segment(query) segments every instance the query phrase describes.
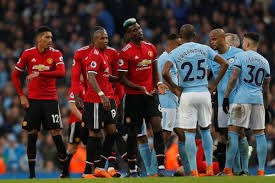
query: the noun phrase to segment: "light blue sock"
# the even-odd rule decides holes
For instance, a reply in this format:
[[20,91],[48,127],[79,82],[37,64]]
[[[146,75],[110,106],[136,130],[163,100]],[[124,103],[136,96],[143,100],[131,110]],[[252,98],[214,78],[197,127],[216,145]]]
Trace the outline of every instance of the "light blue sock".
[[259,166],[259,170],[264,170],[267,154],[267,144],[266,140],[265,133],[260,133],[262,134],[254,134],[254,136],[256,139],[256,144],[257,154]]
[[208,166],[212,166],[213,156],[213,141],[210,133],[210,129],[206,129],[208,130],[201,130],[200,133],[201,131],[202,143],[203,147],[206,160],[206,162]]
[[151,153],[151,163],[149,175],[151,176],[155,175],[158,171],[158,165],[157,161],[156,154],[155,150],[153,149]]
[[191,170],[193,170],[197,171],[196,158],[196,154],[197,150],[195,142],[195,133],[185,132],[185,148],[187,155]]
[[147,143],[143,144],[139,144],[139,148],[140,154],[143,160],[147,173],[148,174],[150,170],[151,162],[151,152],[149,146],[149,144]]
[[241,161],[242,167],[242,171],[244,172],[248,172],[248,157],[249,145],[246,137],[245,137],[239,141],[239,148]]
[[191,171],[189,163],[187,156],[187,154],[185,148],[185,143],[181,141],[179,141],[178,144],[178,149],[181,159],[184,169],[185,176],[186,175],[190,175],[191,173]]
[[238,138],[239,138],[239,134],[236,133],[231,131],[228,131],[228,140],[229,138],[228,148],[226,156],[226,163],[225,167],[231,169],[232,169],[234,160],[238,149],[238,145],[239,141]]
[[240,159],[240,151],[238,148],[237,153],[234,160],[233,168],[233,172],[235,173],[239,173],[243,170],[241,170]]

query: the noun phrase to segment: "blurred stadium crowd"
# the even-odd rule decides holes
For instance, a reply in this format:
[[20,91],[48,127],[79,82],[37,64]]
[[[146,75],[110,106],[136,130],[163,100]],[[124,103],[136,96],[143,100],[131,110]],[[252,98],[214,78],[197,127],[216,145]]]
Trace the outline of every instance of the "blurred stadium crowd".
[[[179,27],[185,23],[193,24],[196,30],[198,43],[209,44],[208,32],[215,28],[223,28],[225,32],[237,33],[241,38],[246,31],[255,31],[261,34],[262,40],[259,52],[268,59],[273,74],[275,70],[275,0],[151,0],[106,0],[102,1],[88,0],[0,0],[0,100],[0,173],[11,172],[28,172],[27,158],[24,146],[27,140],[21,128],[24,112],[11,81],[11,73],[21,53],[34,45],[34,32],[40,25],[49,25],[54,32],[54,38],[55,48],[59,49],[63,54],[66,67],[66,77],[57,81],[57,89],[62,118],[64,125],[64,139],[67,139],[67,133],[69,114],[67,95],[70,86],[71,66],[74,52],[82,46],[89,44],[90,40],[89,31],[96,25],[103,25],[108,32],[110,45],[119,51],[124,44],[122,22],[129,17],[136,17],[142,27],[145,39],[155,44],[160,55],[164,50],[166,38],[169,33],[176,33]],[[53,172],[57,170],[55,161],[56,151],[54,144],[50,135],[40,137],[37,144],[39,151],[37,155],[38,163],[37,169],[41,172]],[[272,75],[272,83],[271,88],[273,96],[271,106],[269,107],[273,120],[266,124],[266,132],[268,144],[268,157],[267,165],[275,167],[275,75]],[[250,166],[257,163],[255,152],[251,152]],[[250,145],[255,146],[255,140],[250,138]],[[25,78],[22,78],[22,83],[26,84]]]

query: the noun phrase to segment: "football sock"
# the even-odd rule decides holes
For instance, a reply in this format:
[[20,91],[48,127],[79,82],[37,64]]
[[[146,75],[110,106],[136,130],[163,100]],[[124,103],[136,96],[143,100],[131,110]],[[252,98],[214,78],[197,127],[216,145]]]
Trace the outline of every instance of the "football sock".
[[113,145],[114,145],[115,138],[115,134],[109,134],[107,135],[106,135],[103,145],[103,151],[100,157],[100,168],[104,168],[105,166],[105,164],[108,158],[111,154]]
[[254,136],[256,139],[256,143],[257,155],[258,159],[259,167],[258,169],[262,171],[263,170],[264,170],[266,160],[267,152],[267,144],[266,140],[265,133],[260,133],[262,134],[254,134]]
[[156,155],[158,164],[158,168],[164,169],[165,167],[164,168],[165,155],[164,150],[165,148],[163,138],[162,131],[158,131],[160,132],[154,132],[154,138],[153,142],[154,144],[154,148],[156,152]]
[[[97,168],[101,168],[100,163],[100,159],[102,152],[103,148],[102,150],[102,143],[101,139],[103,138],[100,137],[95,137],[95,140],[96,148],[94,149],[95,153],[94,167]],[[105,163],[104,164],[105,166]]]
[[190,166],[191,170],[193,170],[197,171],[196,158],[196,152],[197,150],[195,142],[195,133],[185,132],[185,148]]
[[127,141],[127,153],[128,165],[130,172],[132,172],[136,171],[136,165],[137,149],[137,141],[136,136],[130,136],[129,134]]
[[154,175],[158,172],[158,165],[156,155],[156,151],[153,149],[151,152],[151,163],[149,175],[153,176]]
[[184,168],[184,172],[186,175],[190,175],[191,173],[191,171],[189,163],[187,156],[186,150],[185,147],[185,143],[183,141],[179,141],[178,144],[178,148],[179,154],[181,158],[181,162],[182,162]]
[[[234,160],[233,167],[233,171],[234,173],[238,173],[242,171],[240,163],[240,150],[238,149]],[[240,146],[240,141],[239,143],[239,148]]]
[[84,174],[91,174],[92,168],[92,167],[94,164],[94,160],[96,160],[96,137],[93,137],[89,136],[87,141],[86,152],[87,152],[86,155],[86,164]]
[[68,166],[69,168],[71,160],[74,154],[68,153],[68,161],[67,159]]
[[140,154],[143,160],[147,173],[148,175],[150,171],[151,161],[151,152],[149,146],[149,144],[147,143],[143,143],[145,144],[139,144],[139,148]]
[[63,173],[67,173],[68,172],[67,155],[65,146],[62,140],[62,139],[61,135],[55,135],[57,136],[53,136],[53,140],[56,146],[58,154],[58,158],[62,168],[63,172]]
[[30,174],[30,178],[35,178],[35,169],[36,153],[36,148],[37,134],[28,134],[28,139],[27,150],[28,162]]
[[245,137],[239,141],[239,146],[240,156],[242,167],[242,171],[247,172],[248,172],[248,155],[249,145],[246,137]]
[[239,134],[236,133],[232,131],[228,131],[228,139],[229,139],[227,152],[226,157],[226,163],[225,168],[227,168],[232,169],[233,167],[234,160],[239,146],[239,142],[238,137],[239,139]]
[[210,133],[210,129],[206,129],[208,130],[201,130],[200,133],[201,131],[202,143],[203,147],[206,160],[206,162],[208,166],[212,166],[213,152],[213,141]]
[[225,166],[226,154],[226,144],[218,142],[217,148],[214,154],[215,154],[216,157],[218,161],[219,165],[220,172],[221,170],[222,172]]

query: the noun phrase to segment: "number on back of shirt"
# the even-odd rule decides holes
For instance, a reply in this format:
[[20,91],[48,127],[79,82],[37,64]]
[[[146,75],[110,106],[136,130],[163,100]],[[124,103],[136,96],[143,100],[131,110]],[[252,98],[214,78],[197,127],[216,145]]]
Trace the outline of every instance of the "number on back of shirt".
[[[195,78],[191,77],[190,76],[193,70],[193,66],[191,62],[185,62],[181,65],[181,69],[185,70],[183,69],[187,68],[188,69],[187,73],[183,81],[194,81]],[[198,74],[196,78],[199,80],[201,80],[205,78],[206,74],[206,69],[200,65],[205,62],[205,59],[200,59],[202,60],[198,60],[197,72]]]
[[253,72],[255,68],[255,66],[251,65],[247,65],[247,69],[248,68],[250,69],[248,73],[249,74],[249,78],[244,78],[244,82],[248,83],[252,83],[255,79],[255,82],[256,86],[261,86],[263,82],[265,71],[263,68],[259,68],[256,72]]
[[54,114],[50,115],[52,116],[53,123],[59,123],[60,119],[58,114]]

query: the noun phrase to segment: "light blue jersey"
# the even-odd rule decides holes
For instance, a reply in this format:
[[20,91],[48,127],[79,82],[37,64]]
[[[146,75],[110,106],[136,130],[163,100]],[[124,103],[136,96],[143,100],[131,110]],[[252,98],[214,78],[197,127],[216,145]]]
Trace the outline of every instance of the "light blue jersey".
[[235,64],[234,66],[240,69],[241,69],[241,71],[239,79],[239,84],[236,89],[236,95],[235,95],[233,103],[242,104],[263,104],[263,98],[262,89],[263,91],[262,85],[265,78],[269,78],[270,76],[270,67],[268,61],[262,56],[256,52],[251,50],[237,54],[239,55],[236,55]]
[[[229,65],[229,66],[225,74],[217,86],[218,96],[218,107],[221,107],[223,102],[224,97],[227,87],[228,82],[231,76],[232,71],[235,63],[235,55],[243,51],[241,49],[233,47],[230,46],[226,53],[222,54],[220,54],[227,62]],[[220,70],[220,64],[219,64],[212,60],[208,60],[208,63],[209,67],[213,73],[213,74],[216,79]],[[229,103],[231,104],[233,101],[236,91],[236,87],[235,87],[229,96]]]
[[179,86],[183,88],[183,93],[190,92],[205,92],[209,91],[207,87],[208,83],[207,78],[207,74],[206,72],[208,67],[207,62],[208,59],[213,60],[217,54],[208,46],[192,42],[190,42],[182,45],[173,50],[169,55],[169,60],[177,67],[179,74]]
[[[166,108],[177,108],[178,104],[178,97],[175,95],[169,90],[167,90],[167,93],[163,95],[159,94],[159,99],[161,107]],[[167,60],[169,60],[169,57],[167,52],[165,51],[158,59],[158,68],[159,72],[161,72]],[[170,71],[172,76],[172,79],[174,83],[178,84],[177,73],[177,69],[174,64]],[[163,79],[162,74],[161,77],[161,81],[164,82]]]

